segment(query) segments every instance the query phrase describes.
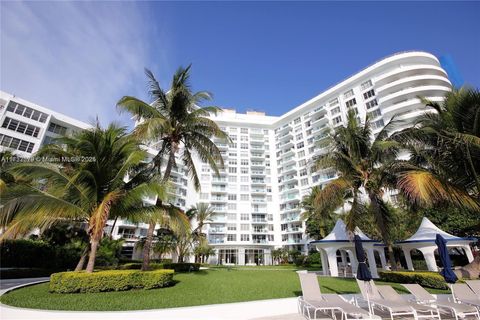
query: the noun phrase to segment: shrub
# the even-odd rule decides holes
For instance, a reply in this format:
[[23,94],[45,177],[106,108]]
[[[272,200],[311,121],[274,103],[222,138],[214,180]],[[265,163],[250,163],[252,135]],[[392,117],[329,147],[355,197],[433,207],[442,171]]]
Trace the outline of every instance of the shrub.
[[176,271],[174,272],[184,272],[199,271],[200,265],[200,263],[164,263],[163,266],[166,269],[172,269]]
[[382,271],[379,273],[381,280],[389,282],[402,283],[417,283],[422,286],[431,288],[442,289],[448,289],[448,286],[444,279],[440,274],[433,272],[428,272],[424,271],[420,272],[412,271]]
[[293,258],[295,259],[293,261],[294,263],[297,267],[302,266],[304,265],[306,257],[305,255],[299,255]]
[[319,252],[312,252],[314,253],[310,253],[308,257],[310,261],[311,265],[312,264],[318,265],[321,264],[321,257]]
[[50,292],[61,293],[84,293],[114,291],[121,291],[140,288],[147,289],[159,288],[169,286],[172,282],[174,270],[162,270],[148,271],[144,272],[135,270],[110,270],[91,273],[79,272],[64,272],[52,274],[50,280]]
[[55,265],[55,249],[46,242],[22,239],[20,240],[6,240],[1,243],[0,252],[1,252],[0,263],[0,267],[5,268],[15,267],[22,268],[53,268]]
[[[140,262],[136,262],[132,263],[126,263],[118,266],[118,269],[121,270],[137,270],[141,269],[142,265],[142,263]],[[150,263],[150,270],[153,270],[164,269],[164,264],[156,263]]]

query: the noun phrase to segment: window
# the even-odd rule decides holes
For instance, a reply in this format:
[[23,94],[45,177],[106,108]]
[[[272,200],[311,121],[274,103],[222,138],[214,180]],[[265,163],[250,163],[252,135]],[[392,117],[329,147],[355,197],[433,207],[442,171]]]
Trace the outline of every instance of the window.
[[307,121],[305,124],[305,128],[306,126],[307,128],[311,126],[311,121]]
[[209,199],[209,194],[207,193],[200,193],[200,198],[201,200],[205,200]]
[[241,131],[240,132],[244,134],[248,134],[248,128],[241,128]]
[[228,162],[229,165],[237,165],[237,160],[235,159],[230,159]]
[[381,119],[372,123],[372,128],[375,129],[382,128],[384,126],[384,122],[383,119]]
[[61,135],[65,135],[66,133],[67,128],[63,126],[61,126],[52,122],[51,122],[48,128],[48,131]]
[[248,153],[244,152],[242,152],[240,156],[242,157],[240,158],[247,158],[248,157]]
[[301,179],[301,186],[305,186],[308,185],[308,178],[303,178],[305,179]]
[[14,149],[26,152],[31,153],[34,147],[34,143],[23,140],[18,139],[7,135],[0,134],[0,145],[5,147]]
[[248,231],[250,229],[250,225],[248,224],[241,224],[240,226],[240,230],[243,231]]
[[294,118],[294,123],[295,125],[299,123],[300,123],[301,119],[300,118],[296,118],[295,120]]
[[242,148],[240,149],[248,149],[248,144],[245,143],[241,143],[240,147]]
[[379,110],[381,109],[376,109],[378,110],[375,110],[371,112],[368,113],[368,116],[372,119],[373,119],[382,115],[381,111]]
[[236,210],[237,208],[237,207],[235,203],[228,203],[227,208],[228,206],[228,210]]
[[366,103],[366,108],[369,109],[370,109],[378,105],[378,103],[376,99],[374,99]]
[[236,201],[237,197],[237,195],[235,194],[228,194],[228,200],[232,201]]
[[356,99],[354,98],[352,99],[345,102],[347,103],[345,103],[347,108],[349,108],[355,105],[356,105]]
[[237,229],[237,228],[236,224],[227,224],[227,230],[230,231],[236,231]]
[[237,157],[237,153],[235,152],[230,152],[227,154],[231,157]]
[[249,195],[247,194],[241,194],[240,196],[240,200],[243,201],[248,201],[249,199]]
[[371,80],[370,80],[363,82],[361,85],[361,89],[362,91],[368,88],[372,87],[372,85],[373,85]]
[[47,114],[37,111],[33,109],[17,103],[13,101],[10,101],[7,107],[7,111],[9,111],[15,113],[24,117],[32,119],[40,122],[45,123],[48,116]]
[[342,120],[341,116],[339,116],[332,119],[334,125],[336,125],[342,122]]
[[207,166],[202,166],[202,172],[205,173],[209,173],[210,172],[210,168]]
[[229,130],[229,132],[237,132],[237,128],[235,127],[230,127]]
[[247,185],[240,185],[240,191],[249,191],[249,186]]
[[296,147],[298,149],[305,147],[304,146],[304,142],[301,142],[297,144]]
[[301,140],[303,138],[303,134],[301,133],[296,135],[296,140]]
[[237,148],[237,143],[230,143],[229,146],[231,148]]
[[269,221],[273,221],[273,215],[272,214],[268,214],[267,216],[267,220]]
[[37,137],[39,133],[40,129],[41,128],[25,123],[21,122],[17,120],[6,117],[2,125],[2,127],[14,131],[25,134],[30,136]]
[[249,164],[249,160],[247,159],[241,159],[241,165],[244,166],[248,166]]
[[241,170],[241,174],[248,174],[249,170],[250,169],[246,168],[242,167]]
[[337,114],[341,112],[340,106],[338,106],[336,107],[330,111],[331,115],[333,115]]
[[248,142],[248,136],[241,136],[241,140],[240,141],[244,142]]
[[236,241],[236,234],[227,234],[227,241]]
[[300,172],[300,176],[303,177],[301,176],[306,176],[307,174],[307,170],[306,169],[302,169]]
[[363,92],[363,96],[365,100],[374,96],[375,96],[375,93],[373,89],[368,91],[364,93]]
[[201,176],[201,180],[204,181],[209,181],[210,179],[210,175],[206,174],[202,174]]
[[310,129],[306,131],[306,135],[309,136],[307,135],[311,135],[312,131],[311,129]]
[[250,241],[249,236],[249,234],[241,234],[241,241]]
[[236,213],[227,213],[227,220],[232,221],[233,221],[237,219],[237,217]]
[[237,168],[235,167],[229,167],[229,173],[237,173]]
[[249,216],[251,216],[247,213],[242,213],[241,216],[241,220],[243,221],[247,221],[249,220]]
[[306,161],[307,160],[303,159],[299,161],[299,166],[305,166],[306,165]]
[[241,180],[239,181],[244,182],[249,182],[249,177],[247,176],[241,176],[240,178]]
[[304,157],[305,155],[305,151],[302,151],[298,152],[298,157]]
[[228,176],[228,181],[231,182],[237,182],[237,177],[235,176]]
[[344,98],[348,98],[353,96],[354,94],[353,89],[350,90],[344,93]]

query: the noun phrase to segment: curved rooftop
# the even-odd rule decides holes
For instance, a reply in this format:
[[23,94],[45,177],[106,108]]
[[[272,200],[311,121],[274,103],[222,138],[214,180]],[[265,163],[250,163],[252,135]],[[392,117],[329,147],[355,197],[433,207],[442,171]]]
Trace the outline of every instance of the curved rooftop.
[[347,231],[347,227],[343,220],[338,219],[334,227],[330,233],[323,239],[310,242],[311,243],[317,243],[340,242],[353,242],[353,234],[359,235],[363,242],[380,242],[376,240],[373,240],[366,235],[357,227],[355,228],[354,233]]

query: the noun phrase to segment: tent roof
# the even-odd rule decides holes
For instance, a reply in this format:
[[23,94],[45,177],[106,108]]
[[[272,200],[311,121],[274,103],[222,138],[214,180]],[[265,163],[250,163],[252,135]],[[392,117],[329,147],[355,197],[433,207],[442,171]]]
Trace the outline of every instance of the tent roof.
[[441,234],[444,239],[448,241],[457,240],[468,240],[467,238],[463,238],[452,235],[442,230],[435,225],[427,218],[423,217],[422,221],[417,231],[409,238],[403,241],[399,241],[398,243],[424,242],[435,242],[436,234]]
[[[311,243],[332,242],[353,242],[353,235],[349,236],[349,233],[343,220],[338,219],[332,231],[324,238],[320,240],[314,241]],[[356,226],[354,233],[360,236],[363,241],[371,242],[376,241],[371,239],[367,236]]]

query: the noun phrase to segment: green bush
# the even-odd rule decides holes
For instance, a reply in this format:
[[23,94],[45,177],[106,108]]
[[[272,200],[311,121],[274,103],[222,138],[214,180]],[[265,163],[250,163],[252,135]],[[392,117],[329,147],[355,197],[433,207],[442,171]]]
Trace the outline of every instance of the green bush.
[[172,269],[176,271],[174,272],[184,272],[199,271],[200,265],[200,263],[164,263],[163,266],[166,269]]
[[389,282],[399,283],[403,283],[407,284],[410,283],[417,283],[422,286],[431,288],[442,289],[448,289],[448,286],[444,279],[440,274],[433,272],[429,272],[423,271],[419,272],[413,271],[382,271],[379,273],[381,280]]
[[321,257],[319,252],[313,252],[308,255],[309,260],[311,264],[320,265],[321,263]]
[[0,268],[6,268],[16,267],[19,268],[53,268],[55,265],[55,249],[46,242],[22,239],[20,240],[3,240],[0,247],[1,256],[0,257]]
[[[132,263],[126,263],[118,266],[118,269],[121,270],[137,270],[141,269],[142,265],[142,263],[140,262],[136,262]],[[158,263],[150,263],[150,270],[153,270],[164,269],[164,264]]]
[[81,272],[64,272],[52,274],[50,280],[50,292],[59,293],[84,293],[114,291],[121,291],[140,288],[147,289],[159,288],[168,286],[173,283],[173,270],[162,270],[148,271],[144,272],[135,270],[110,270],[91,273]]

